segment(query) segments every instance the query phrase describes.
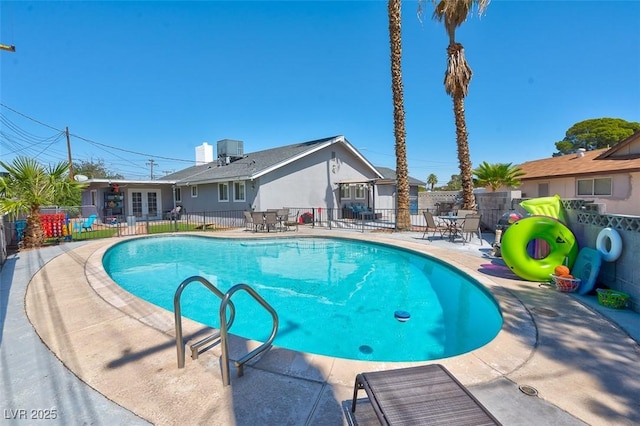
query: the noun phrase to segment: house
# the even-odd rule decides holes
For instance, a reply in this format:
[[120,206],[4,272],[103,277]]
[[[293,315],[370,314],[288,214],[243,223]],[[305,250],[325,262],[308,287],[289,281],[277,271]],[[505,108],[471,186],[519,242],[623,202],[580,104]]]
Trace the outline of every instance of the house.
[[549,196],[556,194],[565,199],[584,199],[594,203],[600,213],[634,215],[640,215],[640,131],[617,144],[613,147],[589,151],[581,149],[576,153],[551,158],[525,162],[519,166],[525,174],[521,179],[520,189],[523,197],[530,198]]
[[[218,141],[215,161],[208,151],[213,147],[205,143],[196,149],[196,165],[166,176],[162,180],[140,181],[89,179],[82,203],[96,206],[103,220],[116,216],[147,217],[151,219],[161,219],[178,204],[187,212],[261,210],[286,207],[341,209],[356,204],[372,210],[379,208],[395,208],[395,173],[389,169],[378,170],[341,135],[249,153],[245,153],[243,141],[226,139]],[[417,186],[424,183],[415,180],[411,180],[417,208]]]
[[[384,167],[375,167],[383,176],[383,178],[376,181],[376,193],[377,197],[376,208],[381,209],[396,209],[396,171],[392,169]],[[412,214],[418,214],[418,187],[427,185],[426,183],[409,176],[409,193],[410,209]]]

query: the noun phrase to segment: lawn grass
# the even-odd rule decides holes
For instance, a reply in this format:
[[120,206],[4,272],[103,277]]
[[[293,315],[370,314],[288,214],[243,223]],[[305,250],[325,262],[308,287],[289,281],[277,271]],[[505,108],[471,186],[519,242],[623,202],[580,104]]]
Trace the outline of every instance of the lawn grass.
[[72,240],[82,240],[95,239],[108,238],[113,236],[117,234],[117,228],[106,228],[104,229],[99,229],[91,231],[77,232],[72,233]]
[[198,230],[197,224],[181,223],[177,223],[177,229],[176,228],[176,224],[171,223],[169,224],[159,224],[155,225],[151,224],[148,227],[148,234],[154,234],[172,232],[176,232],[194,231]]
[[[214,225],[200,225],[192,223],[177,223],[177,229],[175,223],[171,223],[149,224],[147,234],[156,234],[176,232],[201,231],[213,231],[222,230]],[[119,230],[115,227],[111,227],[79,232],[73,232],[71,235],[71,240],[79,241],[96,239],[109,238],[117,235]],[[54,238],[48,238],[45,242],[46,245],[57,244],[63,241],[65,237],[56,237]],[[124,236],[126,233],[122,232]]]

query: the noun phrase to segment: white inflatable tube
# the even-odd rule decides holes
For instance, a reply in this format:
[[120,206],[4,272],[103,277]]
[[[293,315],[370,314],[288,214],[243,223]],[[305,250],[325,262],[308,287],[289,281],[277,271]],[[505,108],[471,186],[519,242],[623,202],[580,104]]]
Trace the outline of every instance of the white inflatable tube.
[[[610,262],[614,262],[620,257],[622,250],[622,241],[618,232],[611,228],[605,228],[597,235],[596,248],[600,253],[604,261]],[[606,244],[608,240],[609,244]]]

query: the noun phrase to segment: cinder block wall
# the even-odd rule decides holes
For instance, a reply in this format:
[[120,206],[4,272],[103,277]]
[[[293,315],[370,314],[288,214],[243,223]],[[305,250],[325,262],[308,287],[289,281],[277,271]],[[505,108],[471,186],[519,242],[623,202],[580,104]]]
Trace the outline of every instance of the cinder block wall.
[[475,195],[478,211],[481,215],[481,220],[483,229],[489,229],[495,231],[497,223],[503,214],[517,208],[517,203],[513,200],[520,201],[521,197],[521,191],[517,190],[518,191],[496,192],[492,192],[480,193]]
[[622,255],[614,262],[603,262],[598,277],[598,281],[610,288],[630,295],[631,307],[635,312],[640,312],[640,269],[638,265],[638,256],[640,252],[640,216],[610,215],[587,211],[584,208],[586,204],[583,200],[568,200],[563,202],[567,215],[568,225],[576,237],[580,248],[585,247],[596,248],[596,242],[598,235],[603,229],[608,227],[614,229],[620,234],[622,242]]
[[461,191],[436,191],[432,192],[424,191],[418,193],[418,208],[420,211],[427,210],[432,212],[436,211],[436,204],[445,202],[446,203],[456,203],[459,197]]

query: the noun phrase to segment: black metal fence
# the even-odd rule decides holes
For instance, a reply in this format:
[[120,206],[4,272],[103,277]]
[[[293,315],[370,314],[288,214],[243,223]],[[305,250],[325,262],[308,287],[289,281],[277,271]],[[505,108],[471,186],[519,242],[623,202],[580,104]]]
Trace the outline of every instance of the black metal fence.
[[[150,219],[146,217],[124,216],[114,216],[104,219],[97,217],[93,220],[82,216],[83,207],[62,208],[57,207],[42,209],[43,216],[64,217],[64,221],[57,228],[57,234],[48,236],[48,242],[58,242],[152,234],[197,231],[214,231],[243,228],[250,232],[255,229],[248,223],[243,210],[200,212],[185,212],[175,215],[168,214],[162,219]],[[327,229],[348,229],[362,232],[380,230],[395,230],[398,209],[355,209],[351,207],[337,208],[303,207],[288,207],[287,221],[297,221],[299,226],[320,227]],[[10,249],[19,247],[26,222],[23,218],[17,220],[7,221],[5,216],[4,224],[4,245]],[[427,225],[423,215],[423,209],[410,215],[411,226],[412,230],[421,232]],[[432,212],[436,216],[445,213],[440,207],[432,209],[424,209]],[[489,212],[490,217],[503,212]],[[482,228],[491,229],[490,225]]]

